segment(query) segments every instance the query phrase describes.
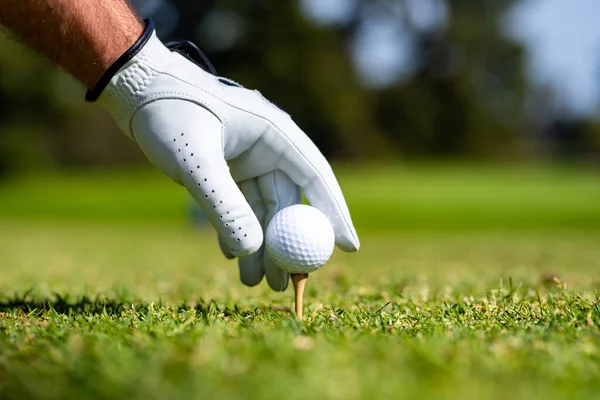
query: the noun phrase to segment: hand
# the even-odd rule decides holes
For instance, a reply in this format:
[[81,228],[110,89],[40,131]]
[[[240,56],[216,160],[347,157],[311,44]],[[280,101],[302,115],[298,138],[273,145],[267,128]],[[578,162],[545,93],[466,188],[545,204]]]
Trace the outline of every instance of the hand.
[[309,202],[327,215],[334,228],[337,246],[345,251],[358,251],[359,242],[344,198],[330,165],[312,142],[297,126],[287,114],[268,101],[257,91],[247,90],[236,83],[209,73],[208,63],[194,49],[184,45],[174,50],[168,48],[155,36],[150,20],[144,34],[136,44],[111,67],[99,84],[87,97],[91,102],[96,99],[114,117],[123,131],[137,143],[151,162],[176,182],[184,186],[198,203],[217,232],[222,249],[227,258],[239,257],[240,276],[243,283],[250,286],[259,284],[264,274],[271,288],[280,291],[286,289],[289,278],[287,273],[277,268],[263,250],[263,233],[272,217],[281,209],[300,202],[302,189]]

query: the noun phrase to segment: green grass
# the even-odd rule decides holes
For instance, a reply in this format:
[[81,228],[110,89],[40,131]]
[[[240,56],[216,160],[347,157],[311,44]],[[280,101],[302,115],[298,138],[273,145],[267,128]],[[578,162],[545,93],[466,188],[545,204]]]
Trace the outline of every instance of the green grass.
[[[456,166],[408,166],[337,168],[336,171],[359,229],[364,232],[431,231],[482,230],[581,229],[600,230],[600,175],[598,171],[543,167],[466,165]],[[35,175],[19,178],[0,186],[0,218],[13,219],[92,221],[114,223],[130,222],[171,223],[180,224],[186,220],[187,193],[156,171],[104,172],[71,173],[67,175]]]
[[510,399],[596,398],[600,387],[600,300],[600,188],[594,174],[571,171],[524,169],[440,169],[424,167],[370,171],[344,170],[340,175],[361,234],[362,250],[352,255],[337,251],[328,265],[310,277],[306,295],[306,321],[298,322],[291,316],[292,292],[273,293],[264,284],[248,289],[239,283],[236,263],[222,259],[210,228],[193,229],[185,223],[186,195],[155,174],[46,176],[23,179],[0,188],[0,398],[29,399],[381,399],[402,398]]

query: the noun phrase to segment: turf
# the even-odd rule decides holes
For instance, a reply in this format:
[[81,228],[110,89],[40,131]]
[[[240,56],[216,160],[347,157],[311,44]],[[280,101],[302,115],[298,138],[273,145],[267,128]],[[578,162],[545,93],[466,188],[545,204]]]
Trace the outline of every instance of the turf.
[[[460,165],[428,165],[339,167],[335,169],[350,206],[356,224],[361,232],[392,233],[400,231],[458,231],[537,229],[600,229],[600,173],[596,170],[565,168],[464,164]],[[131,222],[142,223],[185,223],[188,201],[185,191],[154,171],[141,170],[125,173],[121,171],[107,172],[33,175],[15,178],[0,186],[0,218],[9,219],[89,221],[115,223]]]
[[[519,176],[528,176],[528,186],[510,179],[514,171],[454,171],[422,168],[411,173],[386,169],[371,177],[349,169],[341,175],[361,233],[362,250],[354,254],[337,253],[328,265],[308,279],[306,321],[298,323],[291,314],[292,291],[273,293],[263,285],[248,289],[239,283],[236,263],[223,260],[211,230],[184,224],[186,197],[153,174],[132,182],[130,176],[45,176],[37,187],[27,178],[3,187],[0,235],[0,398],[75,399],[337,399],[444,398],[469,399],[596,398],[600,385],[600,302],[596,294],[600,283],[600,261],[599,190],[592,173],[522,170]],[[456,217],[463,191],[472,192],[480,211]],[[382,210],[393,210],[396,229],[388,222],[361,224],[372,211],[380,222]],[[505,221],[521,203],[534,217],[522,212],[526,222]],[[41,196],[48,187],[74,195],[61,206],[58,195]],[[406,187],[421,188],[422,197],[405,193]],[[139,201],[143,209],[131,216],[126,211]],[[401,226],[403,220],[411,220],[419,229]],[[442,219],[437,227],[427,209]],[[375,199],[380,199],[380,208],[369,206]],[[362,193],[369,186],[371,198]]]

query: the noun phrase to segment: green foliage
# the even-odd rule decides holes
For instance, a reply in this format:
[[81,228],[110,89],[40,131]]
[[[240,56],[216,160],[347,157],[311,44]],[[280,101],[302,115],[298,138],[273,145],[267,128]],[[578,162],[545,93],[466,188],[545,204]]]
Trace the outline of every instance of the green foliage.
[[[318,23],[301,12],[298,2],[195,2],[172,0],[181,15],[174,34],[164,40],[183,37],[194,40],[206,51],[220,73],[261,92],[288,111],[328,157],[338,159],[392,159],[396,157],[467,157],[524,158],[541,154],[560,154],[563,147],[577,149],[572,156],[575,160],[598,153],[593,121],[574,121],[566,134],[555,121],[565,117],[552,111],[553,95],[533,86],[524,72],[525,52],[521,45],[507,35],[502,28],[503,18],[516,2],[439,2],[446,10],[446,20],[428,29],[420,29],[407,18],[407,2],[357,1],[346,21],[335,24]],[[0,43],[0,175],[32,169],[145,163],[144,158],[100,108],[83,102],[84,88],[14,39],[1,35]],[[383,87],[370,87],[360,77],[353,59],[353,43],[360,39],[361,29],[383,23],[398,25],[406,34],[410,41],[412,72]],[[206,24],[218,12],[236,21],[241,34],[229,47],[221,48],[214,43],[220,24]],[[545,130],[545,125],[559,127],[554,133]],[[533,116],[542,115],[541,128]],[[530,99],[529,109],[525,107],[526,99]]]

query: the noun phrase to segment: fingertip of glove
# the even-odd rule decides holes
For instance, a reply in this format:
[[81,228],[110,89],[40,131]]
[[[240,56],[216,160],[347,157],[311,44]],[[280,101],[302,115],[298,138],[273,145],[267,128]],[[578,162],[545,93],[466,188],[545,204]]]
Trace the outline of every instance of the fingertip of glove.
[[[232,217],[226,220],[221,218],[216,225],[219,236],[222,242],[221,247],[228,249],[231,255],[235,257],[244,257],[252,254],[258,251],[262,247],[264,235],[261,225],[251,210],[247,213],[239,216],[234,216],[236,212],[231,212]],[[226,215],[231,214],[227,211]]]
[[288,282],[281,282],[273,283],[269,281],[268,282],[269,286],[273,291],[278,292],[285,292],[288,286]]
[[277,267],[269,256],[265,253],[264,264],[264,273],[268,284],[270,288],[274,291],[278,292],[282,292],[286,290],[288,286],[289,282],[289,273]]
[[265,270],[265,275],[268,284],[270,288],[274,291],[278,292],[282,292],[286,290],[288,286],[289,282],[289,274],[286,272],[280,270],[276,272],[272,270],[267,267]]
[[257,286],[261,282],[263,277],[262,275],[258,276],[246,275],[240,275],[240,279],[242,283],[246,286],[251,287]]
[[264,274],[263,268],[260,262],[261,257],[261,253],[259,250],[258,254],[254,254],[248,257],[243,257],[238,260],[238,262],[240,277],[241,282],[245,285],[251,287],[258,285],[262,281]]
[[261,233],[260,237],[255,237],[251,239],[247,237],[247,240],[237,240],[236,238],[237,247],[231,249],[231,255],[234,257],[244,257],[252,254],[256,252],[262,247],[263,237]]
[[353,238],[341,237],[337,236],[339,237],[336,237],[336,243],[337,245],[342,251],[347,252],[355,252],[359,250],[360,248],[360,242],[358,238],[358,237]]
[[235,258],[235,255],[233,255],[231,250],[220,236],[221,235],[217,235],[218,239],[218,243],[221,250],[226,259],[231,260]]

